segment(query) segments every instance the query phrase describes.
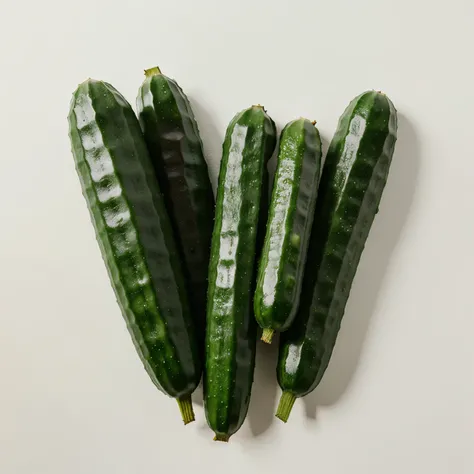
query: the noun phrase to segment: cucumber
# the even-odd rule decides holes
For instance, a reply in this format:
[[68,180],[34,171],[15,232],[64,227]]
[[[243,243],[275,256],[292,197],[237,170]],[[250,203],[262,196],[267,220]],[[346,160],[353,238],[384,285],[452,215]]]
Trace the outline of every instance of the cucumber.
[[189,101],[177,83],[160,72],[158,67],[145,71],[146,78],[139,90],[137,101],[137,111],[144,136],[171,222],[184,267],[185,278],[188,284],[188,294],[202,351],[204,344],[208,267],[214,216],[214,198],[197,124]]
[[73,155],[83,191],[113,288],[133,341],[146,370],[156,386],[169,396],[177,399],[185,424],[194,420],[191,395],[199,382],[201,370],[196,337],[190,314],[182,271],[170,224],[137,118],[124,97],[108,83],[89,79],[77,87],[72,99],[68,120]]
[[241,427],[247,413],[254,371],[256,336],[256,325],[252,309],[252,293],[254,289],[256,269],[255,260],[259,222],[261,218],[261,203],[265,200],[264,186],[267,163],[273,152],[276,142],[276,126],[261,106],[253,106],[236,115],[227,128],[224,144],[218,184],[216,209],[209,270],[209,280],[207,314],[206,351],[204,378],[204,397],[207,422],[215,434],[215,440],[225,441]]
[[330,360],[358,264],[385,186],[396,142],[397,114],[392,102],[382,93],[372,91],[361,94],[352,101],[340,119],[338,127],[329,149],[321,178],[299,310],[292,326],[281,338],[277,370],[278,382],[283,391],[276,416],[286,422],[296,397],[301,397],[314,390],[321,380]]
[[267,343],[271,342],[274,331],[285,331],[293,321],[297,310],[317,194],[321,163],[321,140],[314,122],[301,118],[286,125],[281,134],[277,166],[264,245],[259,267],[254,303],[255,318],[263,330],[262,340]]

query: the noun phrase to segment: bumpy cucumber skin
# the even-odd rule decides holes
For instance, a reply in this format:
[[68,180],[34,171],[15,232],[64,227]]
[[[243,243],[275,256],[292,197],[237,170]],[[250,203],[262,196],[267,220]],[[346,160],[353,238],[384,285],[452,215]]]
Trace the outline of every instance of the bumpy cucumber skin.
[[80,85],[73,95],[69,116],[69,130],[76,167],[102,253],[116,296],[137,351],[154,384],[167,395],[176,398],[186,398],[193,392],[199,382],[201,370],[194,331],[190,315],[181,267],[170,224],[137,119],[130,106],[120,93],[109,84],[89,79]]
[[247,413],[253,379],[256,339],[256,325],[252,309],[252,293],[254,289],[256,271],[255,258],[261,206],[267,163],[273,152],[276,144],[276,126],[261,106],[254,106],[236,115],[228,127],[224,143],[219,177],[215,221],[209,270],[206,343],[206,360],[204,378],[204,396],[207,421],[219,440],[226,440],[240,428]]
[[202,350],[204,341],[208,267],[214,218],[214,197],[197,124],[188,99],[177,83],[163,74],[156,68],[156,73],[148,74],[138,93],[137,106],[140,123],[170,219],[182,258],[191,308]]
[[309,120],[302,118],[291,122],[283,129],[280,141],[277,167],[272,194],[266,237],[260,262],[254,302],[254,310],[257,321],[262,328],[280,331],[287,330],[295,316],[298,306],[307,251],[316,201],[321,164],[321,142],[318,130]]
[[342,116],[328,152],[321,178],[299,310],[292,326],[281,338],[277,371],[278,381],[283,391],[301,397],[314,390],[321,380],[329,362],[340,326],[354,276],[385,186],[395,146],[397,127],[397,113],[390,99],[381,93],[370,91],[362,94],[352,101]]

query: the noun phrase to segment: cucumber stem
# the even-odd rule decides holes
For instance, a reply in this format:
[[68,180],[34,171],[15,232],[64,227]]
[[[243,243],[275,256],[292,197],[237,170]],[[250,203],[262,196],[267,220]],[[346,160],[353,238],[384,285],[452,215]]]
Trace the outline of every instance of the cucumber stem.
[[156,75],[160,75],[161,73],[161,72],[158,66],[152,68],[144,70],[146,78],[147,77],[151,77]]
[[296,396],[290,392],[284,391],[282,394],[276,414],[277,418],[286,423],[287,422],[293,406],[296,399]]
[[214,438],[213,440],[215,441],[228,442],[230,436],[227,434],[218,434],[216,433]]
[[192,396],[188,395],[177,399],[177,401],[182,417],[183,421],[185,425],[195,420],[192,403],[191,397]]
[[274,333],[274,330],[269,328],[264,328],[266,329],[263,329],[261,340],[266,343],[269,344],[271,344]]

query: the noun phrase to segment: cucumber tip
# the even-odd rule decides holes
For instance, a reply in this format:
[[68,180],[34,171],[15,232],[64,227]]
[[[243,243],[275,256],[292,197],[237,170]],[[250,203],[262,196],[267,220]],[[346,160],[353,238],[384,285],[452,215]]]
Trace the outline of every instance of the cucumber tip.
[[271,344],[274,333],[274,330],[269,328],[265,328],[262,333],[261,340],[264,342],[268,344]]

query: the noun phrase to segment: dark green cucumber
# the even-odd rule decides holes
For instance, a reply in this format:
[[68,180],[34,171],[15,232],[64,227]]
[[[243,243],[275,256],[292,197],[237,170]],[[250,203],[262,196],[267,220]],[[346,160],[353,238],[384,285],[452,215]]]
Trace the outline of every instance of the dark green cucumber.
[[351,287],[361,255],[379,204],[388,175],[396,140],[397,114],[392,102],[382,93],[371,91],[362,94],[352,101],[341,117],[335,135],[329,148],[320,183],[299,309],[295,321],[289,330],[282,334],[277,372],[278,380],[283,392],[277,414],[283,421],[287,420],[296,397],[301,397],[309,393],[319,384],[328,365],[340,326]]
[[218,184],[216,210],[209,270],[206,343],[206,358],[204,378],[204,396],[207,421],[219,441],[225,441],[241,427],[247,413],[254,370],[256,336],[256,326],[252,308],[252,294],[255,282],[255,260],[259,222],[261,218],[261,204],[265,198],[263,190],[267,163],[273,152],[276,142],[276,128],[273,122],[261,106],[255,106],[238,113],[228,126],[224,143]]
[[105,263],[119,304],[138,353],[154,384],[171,397],[177,398],[185,423],[193,420],[191,396],[199,381],[201,370],[197,349],[197,343],[190,314],[182,271],[170,224],[137,118],[124,97],[108,83],[89,79],[80,85],[74,93],[69,114],[69,130],[76,167]]
[[188,99],[176,82],[162,74],[157,67],[146,71],[146,78],[139,91],[137,101],[139,119],[168,213],[182,258],[192,312],[202,345],[204,341],[208,267],[214,216],[214,198],[197,124]]
[[302,281],[317,194],[321,163],[321,140],[315,124],[306,119],[301,118],[286,125],[281,134],[277,166],[264,245],[260,262],[254,301],[254,310],[257,321],[263,329],[262,341],[271,343],[274,331],[285,331],[289,327],[295,316],[298,307]]

